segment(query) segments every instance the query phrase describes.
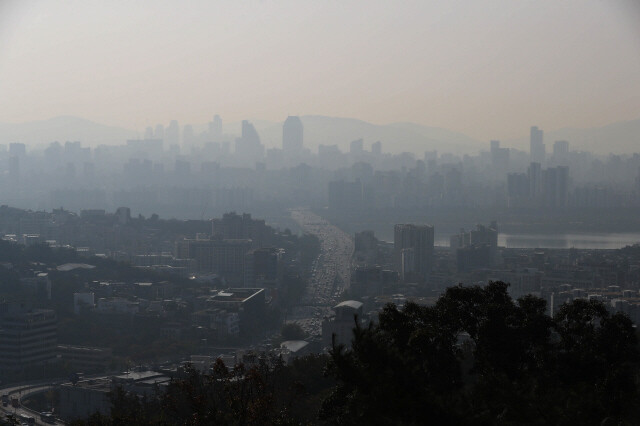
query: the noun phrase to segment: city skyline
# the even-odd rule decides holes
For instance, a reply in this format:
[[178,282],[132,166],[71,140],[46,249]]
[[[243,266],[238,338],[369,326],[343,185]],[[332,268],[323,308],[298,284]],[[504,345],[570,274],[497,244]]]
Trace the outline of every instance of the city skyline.
[[635,3],[622,0],[613,2],[485,2],[481,4],[421,5],[371,3],[315,4],[302,8],[295,3],[253,3],[245,5],[192,3],[186,8],[173,3],[157,3],[151,12],[140,5],[102,5],[95,3],[2,2],[0,33],[0,91],[5,101],[0,108],[0,122],[12,123],[46,119],[61,115],[77,115],[94,121],[141,131],[154,122],[205,123],[213,111],[234,122],[259,117],[273,122],[289,115],[323,115],[352,117],[377,124],[408,121],[458,131],[480,140],[516,138],[533,124],[545,129],[596,127],[619,121],[636,119],[640,104],[640,90],[635,83],[640,67],[640,35],[634,25],[640,10]]

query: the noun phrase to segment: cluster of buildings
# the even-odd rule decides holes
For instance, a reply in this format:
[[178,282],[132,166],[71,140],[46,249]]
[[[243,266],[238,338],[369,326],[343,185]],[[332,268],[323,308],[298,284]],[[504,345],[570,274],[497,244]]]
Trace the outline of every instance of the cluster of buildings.
[[[231,288],[201,292],[181,291],[179,296],[173,294],[171,283],[134,283],[97,282],[88,284],[86,291],[73,294],[73,312],[79,319],[90,323],[107,324],[111,327],[135,329],[142,333],[159,333],[167,338],[206,341],[212,346],[240,336],[241,332],[250,333],[262,329],[268,301],[263,288]],[[33,370],[45,372],[50,365],[67,370],[87,372],[99,372],[108,370],[114,361],[111,348],[59,343],[58,338],[58,316],[55,310],[36,308],[30,303],[7,302],[0,305],[0,375],[6,378]]]
[[532,293],[545,299],[551,316],[565,302],[580,298],[602,300],[612,312],[619,311],[627,313],[635,323],[640,323],[640,245],[614,250],[563,249],[510,249],[498,246],[498,234],[497,223],[493,222],[487,226],[479,225],[469,232],[462,230],[450,237],[450,247],[433,247],[433,228],[426,225],[396,225],[394,244],[378,240],[370,230],[355,235],[354,269],[351,280],[350,295],[363,302],[366,313],[380,309],[387,301],[402,305],[408,298],[426,303],[433,303],[445,288],[459,283],[483,285],[490,281],[502,281],[510,284],[509,291],[514,299]]
[[[282,275],[284,249],[275,245],[277,232],[262,220],[254,219],[248,214],[225,213],[220,219],[193,221],[163,221],[151,219],[131,218],[130,208],[122,207],[111,213],[101,210],[83,210],[80,215],[61,209],[55,209],[51,212],[32,212],[1,206],[0,211],[0,231],[4,240],[27,245],[46,243],[53,247],[67,247],[87,256],[98,255],[128,262],[137,267],[187,277],[195,274],[199,276],[216,276],[232,286],[277,288]],[[50,292],[50,288],[40,288],[46,284],[46,276],[30,278],[35,291]],[[185,234],[195,236],[186,239]]]
[[378,217],[384,212],[423,211],[427,209],[436,214],[441,210],[478,208],[540,214],[547,212],[571,214],[578,211],[582,213],[614,208],[630,209],[640,204],[640,155],[611,155],[606,158],[599,158],[585,151],[572,151],[567,140],[554,141],[552,152],[547,152],[542,130],[535,126],[531,128],[529,153],[501,146],[500,141],[491,140],[489,151],[480,152],[477,156],[467,155],[459,156],[428,150],[421,159],[407,153],[404,164],[395,169],[384,169],[376,166],[375,162],[365,161],[353,163],[350,169],[340,170],[328,185],[328,204],[337,217],[344,215],[356,218],[372,210],[379,211]]
[[242,122],[238,138],[222,132],[222,120],[217,115],[205,130],[197,134],[192,126],[181,126],[174,120],[170,125],[147,129],[143,139],[131,140],[120,146],[85,147],[79,142],[51,143],[46,149],[30,151],[21,142],[0,147],[0,171],[8,176],[0,185],[0,195],[11,205],[40,211],[63,207],[76,213],[85,208],[112,211],[121,206],[128,206],[137,213],[181,218],[217,215],[230,210],[243,210],[263,214],[277,207],[290,208],[300,205],[329,206],[337,213],[353,215],[382,210],[400,211],[432,208],[451,209],[476,206],[512,209],[594,210],[612,207],[637,207],[640,202],[640,154],[602,157],[583,151],[570,150],[569,141],[554,141],[552,152],[547,152],[542,129],[531,128],[530,152],[504,147],[496,140],[490,142],[489,149],[463,155],[430,151],[418,154],[407,152],[395,155],[383,152],[381,141],[375,141],[366,148],[362,138],[352,140],[346,153],[335,144],[319,146],[317,154],[305,147],[303,123],[299,117],[289,116],[283,124],[281,147],[266,149],[254,125],[247,121]]
[[224,214],[222,218],[213,220],[211,234],[198,234],[195,239],[186,239],[175,241],[175,258],[182,259],[188,259],[193,262],[194,272],[203,275],[212,274],[218,276],[230,285],[245,287],[266,287],[272,289],[277,289],[282,275],[282,257],[285,250],[269,245],[271,241],[270,236],[274,233],[273,229],[265,224],[264,220],[252,219],[250,214],[239,215],[233,212]]
[[200,290],[192,289],[182,289],[174,291],[174,286],[169,282],[89,282],[83,292],[74,293],[74,312],[81,317],[89,318],[113,325],[134,327],[153,323],[154,330],[150,330],[178,340],[186,338],[198,339],[203,338],[215,343],[239,336],[241,331],[248,333],[261,328],[260,323],[264,318],[265,309],[271,299],[267,300],[264,288],[226,288],[220,291],[207,286]]

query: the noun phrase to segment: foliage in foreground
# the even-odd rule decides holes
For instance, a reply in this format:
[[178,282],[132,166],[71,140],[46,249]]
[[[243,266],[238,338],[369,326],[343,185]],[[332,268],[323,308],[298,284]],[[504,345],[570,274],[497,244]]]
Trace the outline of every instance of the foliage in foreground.
[[638,401],[639,352],[635,330],[629,318],[621,313],[610,314],[601,302],[580,300],[563,305],[554,318],[545,315],[545,300],[528,295],[513,302],[507,291],[508,284],[497,282],[484,287],[450,287],[432,308],[409,303],[401,310],[392,305],[385,306],[377,324],[354,330],[353,349],[348,351],[339,346],[333,348],[329,370],[339,383],[330,397],[325,400],[320,417],[334,424],[430,424],[513,425],[640,424]]

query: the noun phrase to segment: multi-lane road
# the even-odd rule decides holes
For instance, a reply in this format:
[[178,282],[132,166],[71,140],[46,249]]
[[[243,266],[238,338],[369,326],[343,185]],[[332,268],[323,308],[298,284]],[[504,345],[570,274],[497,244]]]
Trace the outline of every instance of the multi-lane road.
[[[10,399],[17,397],[19,400],[30,394],[44,392],[53,388],[53,385],[49,383],[41,383],[35,384],[14,385],[8,387],[0,388],[0,394],[7,394]],[[49,423],[43,422],[40,418],[40,413],[28,409],[21,404],[17,407],[13,407],[11,403],[6,406],[0,407],[0,411],[2,414],[2,420],[6,419],[8,415],[18,416],[23,415],[34,418],[36,425],[64,425],[65,423],[59,420],[54,423]]]
[[316,214],[307,209],[296,209],[291,212],[292,217],[306,233],[314,235],[319,239],[321,246],[320,254],[314,265],[305,296],[298,307],[293,310],[289,320],[298,324],[310,335],[320,334],[321,330],[322,318],[331,313],[331,307],[337,303],[342,292],[349,287],[350,279],[351,260],[354,248],[353,238],[349,235]]

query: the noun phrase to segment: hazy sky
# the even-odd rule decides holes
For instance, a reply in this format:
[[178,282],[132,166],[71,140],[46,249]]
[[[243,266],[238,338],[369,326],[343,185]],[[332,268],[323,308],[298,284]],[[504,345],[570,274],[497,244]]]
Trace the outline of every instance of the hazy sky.
[[51,118],[60,115],[76,115],[102,123],[138,129],[175,118],[182,124],[207,122],[217,112],[228,122],[252,117],[281,122],[287,115],[317,114],[357,118],[381,124],[406,120],[460,131],[479,139],[516,137],[527,133],[530,125],[536,124],[545,129],[600,126],[615,121],[640,118],[640,2],[631,0],[521,1],[335,1],[73,1],[0,1],[0,122],[19,122]]

